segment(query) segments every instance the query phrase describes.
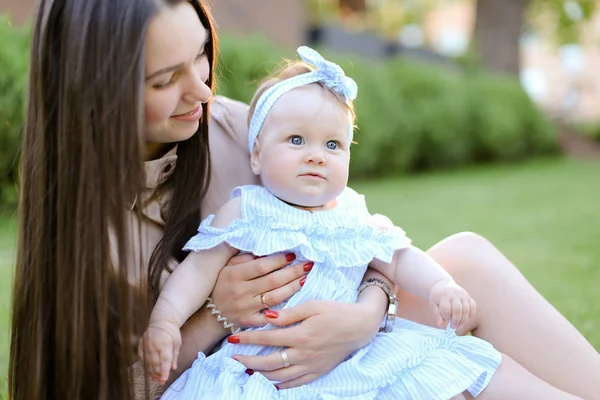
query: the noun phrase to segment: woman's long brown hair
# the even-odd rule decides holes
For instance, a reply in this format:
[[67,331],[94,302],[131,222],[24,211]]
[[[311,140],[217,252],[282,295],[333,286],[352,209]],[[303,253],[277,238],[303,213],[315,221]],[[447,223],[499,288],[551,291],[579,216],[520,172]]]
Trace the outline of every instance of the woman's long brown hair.
[[[173,191],[173,198],[178,200],[170,202],[164,234],[151,257],[149,272],[149,284],[154,296],[157,296],[161,275],[168,266],[168,261],[171,257],[181,262],[186,254],[181,250],[185,244],[196,232],[201,219],[200,204],[208,189],[210,172],[209,138],[208,131],[209,103],[203,109],[203,114],[198,132],[188,140],[179,144],[177,150],[178,160],[173,179],[167,182],[168,187]],[[211,36],[205,48],[209,58],[210,68],[210,75],[207,83],[214,91],[214,71],[216,63],[217,43],[212,17],[205,7],[200,3],[192,2],[204,27],[208,29]]]
[[[162,6],[176,4],[181,0],[40,0],[32,38],[27,107],[22,149],[18,249],[13,291],[12,327],[9,372],[9,397],[14,400],[65,399],[129,399],[133,397],[129,369],[134,359],[133,337],[140,293],[128,283],[135,268],[148,268],[147,264],[129,268],[118,264],[128,252],[126,213],[139,192],[142,175],[144,112],[144,52],[146,31],[151,20]],[[147,272],[151,278],[162,271],[169,254],[179,255],[180,246],[200,219],[200,202],[208,184],[208,113],[205,109],[198,133],[178,147],[179,160],[173,179],[174,197],[166,229],[169,234],[157,249],[154,266]],[[211,17],[202,5],[192,2],[204,25],[212,34]],[[213,39],[207,49],[212,67],[217,44]]]

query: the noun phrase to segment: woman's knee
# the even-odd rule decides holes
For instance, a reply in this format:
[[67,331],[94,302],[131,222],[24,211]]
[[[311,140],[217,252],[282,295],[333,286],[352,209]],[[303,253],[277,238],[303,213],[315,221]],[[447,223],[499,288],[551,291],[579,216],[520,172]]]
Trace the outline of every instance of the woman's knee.
[[454,253],[461,252],[471,252],[482,248],[483,247],[494,247],[488,239],[474,232],[464,231],[449,236],[437,243],[428,250],[428,252],[439,253],[446,253],[450,252]]
[[486,238],[478,234],[471,232],[461,232],[448,237],[431,247],[427,252],[431,257],[443,267],[458,281],[470,281],[474,280],[479,281],[484,280],[495,279],[502,275],[514,272],[514,267],[494,245]]

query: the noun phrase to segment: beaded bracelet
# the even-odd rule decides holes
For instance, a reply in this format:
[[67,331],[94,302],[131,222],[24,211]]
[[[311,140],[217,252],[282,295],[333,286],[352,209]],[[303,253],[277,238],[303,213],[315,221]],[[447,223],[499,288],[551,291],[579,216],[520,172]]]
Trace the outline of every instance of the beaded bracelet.
[[233,322],[228,322],[228,319],[226,317],[222,316],[221,312],[218,310],[210,297],[208,297],[207,299],[208,305],[207,303],[206,308],[210,309],[212,315],[216,315],[217,321],[222,322],[223,322],[223,327],[230,330],[232,334],[235,334],[241,331],[241,328],[236,328]]

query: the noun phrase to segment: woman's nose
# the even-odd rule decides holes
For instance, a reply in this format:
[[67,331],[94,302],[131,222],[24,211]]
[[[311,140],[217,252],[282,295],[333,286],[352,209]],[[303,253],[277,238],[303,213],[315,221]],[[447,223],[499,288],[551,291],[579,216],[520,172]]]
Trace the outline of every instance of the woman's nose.
[[211,89],[202,78],[204,78],[201,75],[195,68],[189,80],[189,85],[185,93],[184,98],[185,101],[191,103],[204,103],[208,102],[212,95]]

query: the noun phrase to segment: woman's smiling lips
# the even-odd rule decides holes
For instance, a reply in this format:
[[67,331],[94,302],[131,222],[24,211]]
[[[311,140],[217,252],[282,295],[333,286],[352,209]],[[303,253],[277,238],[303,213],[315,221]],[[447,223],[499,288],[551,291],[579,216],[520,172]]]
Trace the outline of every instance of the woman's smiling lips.
[[176,115],[174,115],[170,118],[176,119],[182,121],[191,122],[195,122],[199,120],[202,114],[202,107],[203,106],[199,105],[191,111],[187,113]]

